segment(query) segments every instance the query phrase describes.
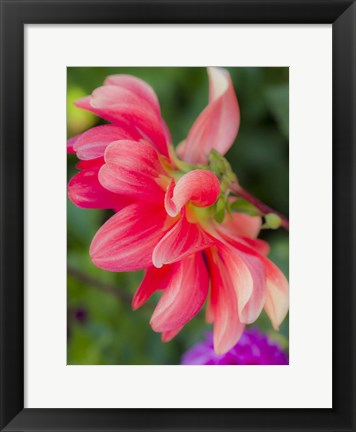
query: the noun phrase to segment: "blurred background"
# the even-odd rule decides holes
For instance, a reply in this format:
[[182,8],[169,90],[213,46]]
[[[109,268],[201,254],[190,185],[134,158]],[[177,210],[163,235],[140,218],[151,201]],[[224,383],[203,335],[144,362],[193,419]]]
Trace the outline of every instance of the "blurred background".
[[[159,295],[155,295],[141,308],[134,312],[131,308],[131,299],[143,276],[143,272],[123,273],[113,273],[99,269],[92,264],[88,252],[91,241],[98,228],[111,216],[110,212],[77,208],[68,200],[67,212],[68,260],[67,297],[68,338],[67,363],[73,365],[84,364],[97,365],[113,364],[144,365],[179,364],[183,353],[204,337],[205,332],[212,327],[204,322],[204,308],[170,343],[162,343],[159,334],[154,333],[148,323]],[[234,84],[240,107],[241,117],[240,129],[235,142],[227,156],[242,186],[274,209],[288,216],[289,186],[288,130],[289,116],[289,68],[250,68],[228,68]],[[89,113],[74,107],[74,101],[91,93],[95,88],[101,86],[107,75],[124,73],[133,75],[143,79],[152,86],[159,98],[162,114],[168,125],[175,145],[185,138],[194,121],[208,103],[208,80],[205,68],[145,68],[82,67],[67,69],[67,134],[69,138],[92,127],[105,122]],[[280,229],[275,231],[263,230],[260,237],[266,239],[271,245],[270,259],[276,263],[288,278],[288,233]],[[264,311],[255,324],[288,352],[288,316],[278,332],[274,331]],[[68,181],[76,172],[75,165],[77,161],[75,155],[68,155]]]

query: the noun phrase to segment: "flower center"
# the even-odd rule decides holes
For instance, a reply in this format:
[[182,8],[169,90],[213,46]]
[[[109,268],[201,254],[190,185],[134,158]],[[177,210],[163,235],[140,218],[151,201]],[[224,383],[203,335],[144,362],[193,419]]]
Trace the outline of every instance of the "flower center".
[[[218,180],[220,184],[220,193],[214,204],[207,206],[198,206],[189,201],[186,205],[188,220],[192,223],[198,223],[202,225],[212,222],[214,220],[220,223],[222,223],[225,217],[226,212],[231,213],[231,208],[229,195],[230,193],[230,186],[232,182],[237,183],[237,179],[228,161],[213,148],[209,156],[209,161],[208,165],[198,165],[194,166],[185,162],[180,160],[175,156],[174,163],[175,167],[173,169],[172,165],[166,169],[170,177],[174,179],[175,184],[179,184],[179,180],[190,172],[197,170],[204,170],[212,172]],[[165,181],[163,187],[166,189],[167,185]]]

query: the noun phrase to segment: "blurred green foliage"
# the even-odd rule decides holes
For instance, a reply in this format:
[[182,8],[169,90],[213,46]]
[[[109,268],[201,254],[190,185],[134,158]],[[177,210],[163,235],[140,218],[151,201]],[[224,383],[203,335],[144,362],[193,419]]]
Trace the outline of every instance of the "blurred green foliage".
[[[91,240],[97,230],[112,213],[103,211],[79,209],[68,200],[68,282],[67,286],[68,314],[68,341],[67,364],[179,364],[182,353],[203,338],[204,332],[211,328],[204,322],[204,311],[184,327],[180,334],[169,343],[162,343],[159,334],[154,333],[149,325],[149,320],[158,297],[154,297],[140,309],[133,312],[129,301],[142,278],[144,272],[124,273],[112,273],[99,269],[92,264],[88,251]],[[240,128],[236,141],[227,156],[242,186],[270,206],[288,216],[288,165],[289,75],[288,68],[250,68],[227,68],[231,75],[239,102],[241,114]],[[158,95],[163,116],[168,124],[175,145],[184,139],[196,118],[206,105],[208,98],[208,80],[205,68],[80,68],[67,69],[67,118],[68,138],[95,125],[103,123],[100,119],[73,106],[75,100],[90,93],[103,82],[107,75],[123,73],[131,74],[141,78],[150,84]],[[261,235],[271,244],[270,258],[288,275],[288,235],[282,228],[276,231],[264,230]],[[256,324],[288,350],[288,317],[278,333],[274,331],[267,316],[263,313]],[[76,157],[68,154],[68,181],[75,173]]]

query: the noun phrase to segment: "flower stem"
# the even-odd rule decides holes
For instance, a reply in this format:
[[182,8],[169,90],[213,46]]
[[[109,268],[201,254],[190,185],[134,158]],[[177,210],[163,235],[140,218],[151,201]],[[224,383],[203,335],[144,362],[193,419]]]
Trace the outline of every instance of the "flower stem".
[[276,211],[265,204],[257,198],[252,195],[236,183],[230,183],[230,190],[237,196],[247,201],[257,208],[264,215],[271,213],[276,214],[281,220],[281,225],[285,230],[289,231],[289,221],[287,217]]
[[68,265],[67,270],[68,275],[87,285],[94,287],[102,291],[114,296],[125,303],[131,305],[131,296],[127,293],[118,289],[118,287],[108,284],[100,280],[92,278],[92,277]]

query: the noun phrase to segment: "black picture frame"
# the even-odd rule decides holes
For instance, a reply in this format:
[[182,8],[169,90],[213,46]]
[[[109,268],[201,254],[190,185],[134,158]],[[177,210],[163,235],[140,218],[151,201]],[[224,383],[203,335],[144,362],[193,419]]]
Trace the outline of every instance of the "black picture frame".
[[[52,1],[42,0],[0,0],[1,12],[1,210],[1,282],[0,397],[0,431],[42,431],[46,430],[67,431],[124,431],[129,430],[156,431],[216,431],[220,430],[251,431],[303,430],[308,431],[356,431],[356,373],[355,336],[356,332],[355,281],[355,172],[356,82],[355,78],[356,60],[356,6],[353,0],[199,0],[188,1],[133,0],[129,1],[101,0]],[[36,24],[75,23],[220,23],[279,23],[332,24],[333,74],[333,188],[332,192],[333,208],[333,409],[30,409],[24,408],[24,161],[24,24]]]

